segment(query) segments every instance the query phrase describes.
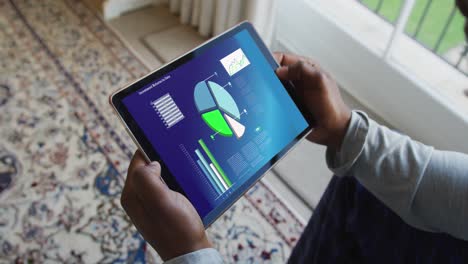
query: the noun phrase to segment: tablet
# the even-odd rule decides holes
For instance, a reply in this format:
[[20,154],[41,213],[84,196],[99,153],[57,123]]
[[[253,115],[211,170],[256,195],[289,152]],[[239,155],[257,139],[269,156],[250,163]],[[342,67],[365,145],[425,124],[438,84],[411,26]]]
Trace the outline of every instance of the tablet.
[[311,130],[311,118],[294,93],[294,88],[291,83],[282,83],[273,71],[279,66],[249,22],[243,22],[219,36],[210,40],[184,55],[111,95],[110,101],[130,135],[149,161],[160,161],[162,169],[162,177],[168,187],[186,196],[196,209],[206,228],[215,220],[251,187],[302,138]]

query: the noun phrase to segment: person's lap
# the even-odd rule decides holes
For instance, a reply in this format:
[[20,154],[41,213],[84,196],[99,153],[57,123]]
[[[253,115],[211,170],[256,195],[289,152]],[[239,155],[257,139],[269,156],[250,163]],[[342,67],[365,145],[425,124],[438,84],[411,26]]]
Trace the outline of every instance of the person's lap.
[[334,176],[290,257],[289,263],[468,263],[468,242],[456,239],[448,235],[421,231],[408,225],[370,193],[352,177],[338,177]]

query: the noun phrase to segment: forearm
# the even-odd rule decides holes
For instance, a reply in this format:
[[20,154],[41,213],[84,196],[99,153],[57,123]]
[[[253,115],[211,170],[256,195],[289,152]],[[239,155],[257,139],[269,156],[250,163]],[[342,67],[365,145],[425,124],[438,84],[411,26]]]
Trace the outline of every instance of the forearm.
[[[460,212],[468,212],[468,204],[464,202],[468,199],[466,189],[468,185],[467,175],[468,167],[467,156],[457,153],[434,151],[433,148],[412,140],[408,137],[395,132],[370,120],[365,115],[354,112],[340,153],[327,152],[327,161],[331,169],[338,175],[352,174],[365,187],[409,224],[425,230],[446,232],[458,237],[468,238],[459,232],[465,225],[464,218],[460,218]],[[439,186],[439,181],[444,182],[452,191],[448,192]],[[431,199],[439,200],[435,204]],[[456,230],[452,226],[459,226]]]
[[[430,159],[433,149],[422,144],[413,141],[408,137],[394,132],[383,126],[379,125],[364,115],[354,112],[350,130],[347,134],[344,141],[341,153],[338,154],[335,160],[340,164],[347,160],[345,167],[341,166],[340,170],[333,169],[338,175],[349,174],[353,176],[364,186],[391,209],[401,216],[404,220],[421,228],[427,228],[414,221],[411,217],[411,204],[425,169]],[[357,123],[357,127],[353,127]]]
[[468,240],[468,155],[454,152],[442,151],[435,150],[428,165],[415,196],[412,207],[414,215],[420,218],[430,227],[439,231],[447,233],[461,239]]

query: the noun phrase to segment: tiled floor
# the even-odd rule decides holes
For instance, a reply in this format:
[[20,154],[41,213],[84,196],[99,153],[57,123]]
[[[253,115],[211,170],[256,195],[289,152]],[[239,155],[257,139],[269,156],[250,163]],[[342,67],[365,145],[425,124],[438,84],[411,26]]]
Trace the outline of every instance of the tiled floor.
[[[170,14],[169,9],[165,6],[156,6],[142,9],[124,15],[108,22],[114,29],[134,50],[150,68],[157,68],[198,45],[205,40],[197,34],[196,30],[189,26],[180,25],[177,17]],[[300,143],[270,172],[265,176],[266,180],[279,192],[286,203],[304,219],[308,219],[326,187],[332,175],[325,165],[325,147],[310,143],[304,140]],[[355,100],[348,95],[343,94],[345,101],[354,108],[365,109]]]

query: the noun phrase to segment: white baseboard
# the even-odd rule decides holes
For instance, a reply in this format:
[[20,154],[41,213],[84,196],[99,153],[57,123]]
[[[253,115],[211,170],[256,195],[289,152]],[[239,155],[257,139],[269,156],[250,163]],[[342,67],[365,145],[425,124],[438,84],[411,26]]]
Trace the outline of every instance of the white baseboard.
[[162,3],[167,1],[161,0],[106,0],[103,4],[102,11],[103,9],[103,15],[104,19],[108,20],[119,16],[124,13],[128,12],[147,6]]

